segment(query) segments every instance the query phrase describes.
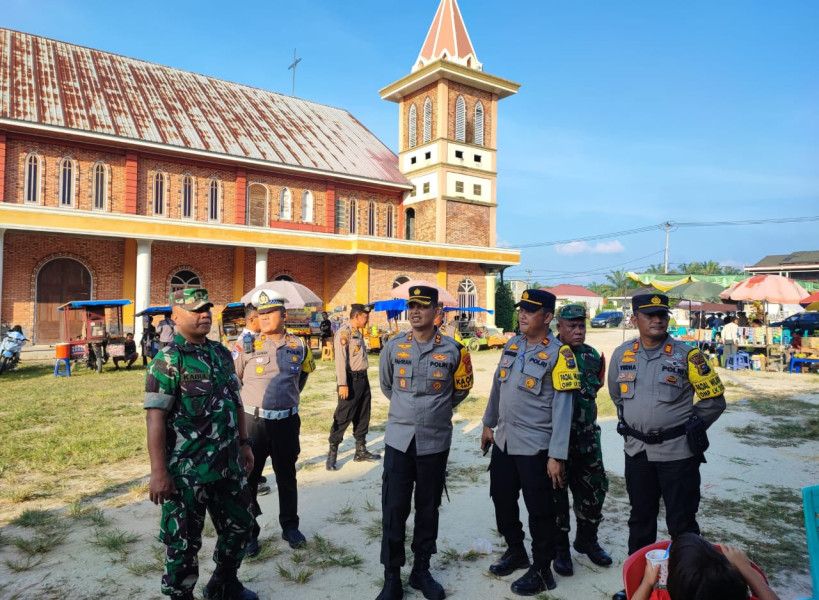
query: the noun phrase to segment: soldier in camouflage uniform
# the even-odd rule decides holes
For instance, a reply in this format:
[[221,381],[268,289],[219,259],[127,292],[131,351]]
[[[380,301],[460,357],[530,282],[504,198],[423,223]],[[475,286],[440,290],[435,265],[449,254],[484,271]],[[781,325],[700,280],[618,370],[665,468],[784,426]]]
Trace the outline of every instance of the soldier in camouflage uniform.
[[[608,481],[603,463],[599,427],[596,422],[597,414],[596,396],[605,379],[605,359],[592,347],[585,344],[586,330],[586,310],[583,305],[571,304],[559,308],[557,329],[559,339],[570,346],[576,358],[581,375],[581,389],[575,391],[573,396],[574,404],[568,460],[566,464],[567,483],[572,493],[574,511],[577,523],[577,530],[574,543],[575,550],[588,556],[592,562],[600,566],[610,566],[612,562],[611,556],[600,547],[597,536],[599,524],[602,520],[602,508],[608,487]],[[570,519],[569,513],[568,489],[564,486],[554,492],[557,534],[556,539],[555,572],[568,577],[574,573],[569,544]]]
[[258,600],[258,596],[238,582],[237,574],[254,522],[252,502],[245,475],[253,469],[253,459],[239,392],[241,385],[235,373],[230,354],[222,345],[206,338],[212,323],[207,291],[203,289],[186,289],[171,294],[170,301],[178,332],[172,343],[158,352],[147,371],[145,403],[151,471],[149,491],[151,501],[162,505],[160,540],[166,545],[165,572],[162,578],[162,593],[173,598],[193,600],[193,590],[198,578],[198,556],[206,509],[219,533],[213,557],[217,569],[204,589],[205,599]]

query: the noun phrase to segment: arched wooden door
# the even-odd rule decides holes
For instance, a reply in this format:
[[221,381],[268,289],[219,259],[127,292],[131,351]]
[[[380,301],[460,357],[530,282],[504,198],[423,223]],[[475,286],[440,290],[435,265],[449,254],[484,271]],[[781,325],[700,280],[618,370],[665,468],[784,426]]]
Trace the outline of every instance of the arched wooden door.
[[[52,344],[60,342],[60,314],[56,307],[71,301],[82,301],[91,300],[92,278],[88,269],[79,261],[69,258],[57,258],[46,263],[38,272],[36,286],[35,333],[34,343],[39,344]],[[70,311],[70,337],[75,338],[82,333],[82,311]]]

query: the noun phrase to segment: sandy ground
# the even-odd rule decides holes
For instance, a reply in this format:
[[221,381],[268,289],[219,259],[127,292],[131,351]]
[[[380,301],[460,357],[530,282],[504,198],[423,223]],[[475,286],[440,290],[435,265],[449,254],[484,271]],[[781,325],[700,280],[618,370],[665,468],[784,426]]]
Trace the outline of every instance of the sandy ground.
[[[333,567],[315,570],[304,584],[284,581],[279,566],[298,572],[298,556],[280,540],[276,492],[260,498],[262,537],[278,550],[277,556],[246,561],[239,573],[243,581],[263,598],[311,599],[376,598],[384,574],[379,561],[380,538],[372,533],[373,524],[380,524],[381,465],[352,462],[353,442],[347,438],[341,448],[339,472],[325,472],[326,436],[302,436],[301,468],[299,475],[301,530],[310,539],[316,534],[362,557],[359,568]],[[130,547],[130,555],[125,560],[93,544],[94,527],[81,521],[71,527],[69,537],[33,569],[13,573],[8,564],[21,561],[22,555],[8,543],[0,547],[0,598],[159,598],[159,573],[154,570],[137,575],[127,569],[138,563],[155,563],[159,509],[133,492],[98,500],[115,527],[140,536]],[[440,515],[439,554],[432,559],[433,571],[451,598],[478,599],[515,598],[508,588],[514,576],[497,579],[485,570],[505,548],[495,532],[494,509],[488,494],[488,459],[479,452],[480,421],[458,417],[450,457],[449,501],[445,495]],[[819,443],[807,442],[793,446],[749,445],[725,430],[762,419],[758,414],[742,409],[727,411],[710,432],[712,446],[702,470],[703,498],[745,498],[767,484],[796,490],[819,481]],[[558,587],[547,598],[603,600],[622,587],[621,566],[626,557],[627,518],[628,504],[623,491],[613,486],[604,510],[606,518],[600,529],[601,542],[616,560],[612,568],[600,568],[574,552],[575,576],[557,577]],[[772,392],[793,394],[806,401],[819,402],[815,377],[772,373],[725,373],[725,379],[749,397]],[[623,474],[622,444],[611,419],[601,421],[605,464],[615,479]],[[486,351],[473,356],[476,373],[475,395],[487,397],[499,353]],[[774,579],[774,586],[783,599],[810,594],[810,575],[784,573]],[[588,340],[608,355],[623,338],[619,331],[591,332]],[[700,514],[704,529],[731,532],[742,528],[742,516],[727,520]],[[201,558],[200,590],[212,570],[211,554],[214,538],[205,538]],[[493,553],[470,560],[463,557],[479,538],[491,541]],[[147,456],[143,464],[122,465],[134,484],[148,476]],[[383,451],[383,427],[370,434],[370,450]],[[29,534],[19,527],[5,526],[0,530],[4,538]],[[406,598],[422,598],[420,593],[407,587]],[[374,390],[374,402],[387,402],[379,391]],[[268,464],[265,474],[273,481]]]

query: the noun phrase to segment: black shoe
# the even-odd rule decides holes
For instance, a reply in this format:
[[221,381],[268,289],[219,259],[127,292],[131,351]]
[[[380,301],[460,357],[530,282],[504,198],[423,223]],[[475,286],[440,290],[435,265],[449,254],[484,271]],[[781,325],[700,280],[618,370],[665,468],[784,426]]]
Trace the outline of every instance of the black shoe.
[[530,596],[535,595],[547,590],[552,590],[557,586],[549,566],[538,570],[534,567],[530,567],[526,574],[511,584],[511,591],[517,595]]
[[190,591],[179,594],[174,594],[170,596],[170,600],[195,600],[193,592]]
[[384,585],[376,600],[402,600],[404,595],[400,574],[400,569],[397,568],[393,569],[385,569]]
[[562,576],[573,576],[573,565],[570,551],[567,545],[566,547],[557,547],[553,564],[555,572]]
[[259,600],[259,596],[254,592],[247,589],[236,579],[229,583],[214,583],[214,578],[204,587],[203,595],[206,600]]
[[272,491],[271,490],[270,486],[266,484],[259,484],[257,487],[257,496],[263,496],[268,494]]
[[267,482],[267,478],[264,476],[260,476],[258,482],[260,484],[264,484]]
[[612,600],[627,600],[627,595],[625,590],[622,590],[612,595]]
[[361,442],[356,442],[356,449],[354,457],[354,461],[358,462],[367,461],[375,462],[380,460],[381,458],[380,454],[373,453],[367,450],[365,443]]
[[417,559],[410,574],[408,583],[413,588],[421,591],[424,597],[428,600],[444,600],[446,596],[443,587],[432,576],[429,570],[429,559]]
[[292,549],[297,549],[306,546],[306,537],[299,531],[297,527],[293,527],[283,531],[282,536],[283,540],[287,541]]
[[326,470],[331,471],[337,470],[337,460],[338,448],[339,444],[331,443],[329,447],[328,454],[326,461]]
[[258,538],[254,536],[250,541],[245,548],[245,557],[252,558],[256,556],[260,553],[260,549],[258,541]]
[[505,576],[510,574],[519,569],[528,568],[530,564],[526,550],[522,547],[509,548],[499,560],[494,563],[489,567],[489,571],[493,574],[499,576]]
[[586,554],[593,563],[599,566],[608,566],[612,565],[612,559],[610,555],[602,549],[597,540],[585,540],[575,539],[573,546],[576,551],[582,554]]

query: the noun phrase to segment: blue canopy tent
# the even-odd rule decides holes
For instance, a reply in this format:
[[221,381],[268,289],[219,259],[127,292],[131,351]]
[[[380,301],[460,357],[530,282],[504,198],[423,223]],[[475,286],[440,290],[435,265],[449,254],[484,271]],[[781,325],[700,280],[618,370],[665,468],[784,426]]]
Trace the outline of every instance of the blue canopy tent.
[[474,312],[472,313],[485,312],[490,314],[494,314],[494,310],[487,309],[480,307],[445,307],[442,309],[446,312]]
[[404,299],[390,299],[392,300],[378,301],[373,304],[373,310],[380,311],[386,311],[388,319],[395,319],[403,312],[407,310],[407,301]]

